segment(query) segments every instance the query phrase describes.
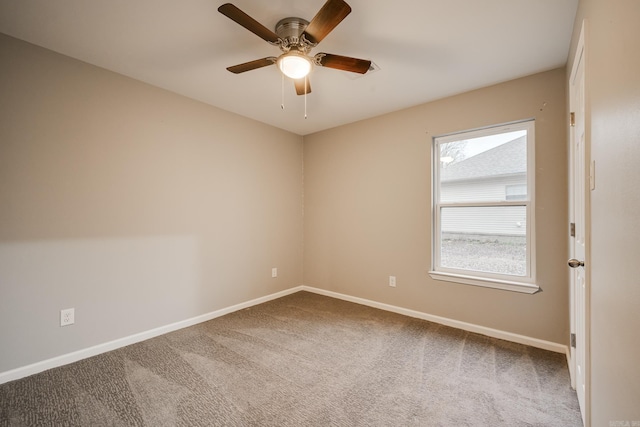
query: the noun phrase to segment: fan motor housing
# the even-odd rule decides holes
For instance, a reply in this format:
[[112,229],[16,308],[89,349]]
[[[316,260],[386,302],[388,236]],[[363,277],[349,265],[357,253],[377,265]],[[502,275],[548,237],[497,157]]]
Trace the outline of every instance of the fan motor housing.
[[294,46],[304,49],[305,46],[300,37],[309,23],[309,22],[301,18],[293,17],[289,17],[281,20],[276,24],[275,31],[279,38],[284,41],[283,48],[287,50]]

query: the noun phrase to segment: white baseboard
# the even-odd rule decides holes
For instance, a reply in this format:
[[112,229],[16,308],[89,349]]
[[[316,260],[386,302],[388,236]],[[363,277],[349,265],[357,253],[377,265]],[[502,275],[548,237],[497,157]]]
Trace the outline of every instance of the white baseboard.
[[22,367],[0,373],[0,384],[15,380],[50,369],[68,364],[158,336],[164,334],[200,323],[240,310],[301,291],[306,291],[384,310],[484,335],[551,351],[566,354],[569,361],[569,350],[567,346],[560,344],[472,324],[374,301],[308,286],[299,286],[289,289],[188,319],[90,347]]
[[392,312],[437,323],[459,329],[529,346],[564,354],[568,354],[568,346],[552,342],[495,329],[425,313],[374,301],[335,292],[307,286],[301,286],[299,290],[303,290],[335,298]]
[[295,287],[289,289],[245,302],[198,316],[111,341],[35,363],[22,367],[0,373],[0,384],[26,377],[43,371],[68,364],[129,345],[200,323],[240,310],[285,296],[300,291],[303,287]]

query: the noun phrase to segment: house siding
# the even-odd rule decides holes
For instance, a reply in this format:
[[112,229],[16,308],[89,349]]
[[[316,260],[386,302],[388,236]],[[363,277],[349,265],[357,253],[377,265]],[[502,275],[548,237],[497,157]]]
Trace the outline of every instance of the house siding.
[[460,202],[469,202],[502,201],[506,200],[506,187],[509,185],[527,185],[526,174],[519,174],[510,176],[470,181],[446,182],[441,183],[440,196],[441,203]]
[[524,206],[495,206],[490,207],[448,207],[442,208],[441,222],[441,226],[443,234],[470,234],[482,236],[525,236],[527,227],[527,208]]

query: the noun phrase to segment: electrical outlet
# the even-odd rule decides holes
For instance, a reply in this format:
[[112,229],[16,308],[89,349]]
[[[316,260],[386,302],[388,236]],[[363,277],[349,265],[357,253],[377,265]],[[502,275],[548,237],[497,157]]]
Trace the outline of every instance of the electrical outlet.
[[273,268],[272,269],[272,278],[276,278],[278,276],[278,272],[276,267],[275,267]]
[[65,309],[61,310],[60,315],[60,326],[66,326],[74,324],[74,308],[69,308],[71,309]]
[[392,287],[396,287],[396,276],[389,276],[389,286]]

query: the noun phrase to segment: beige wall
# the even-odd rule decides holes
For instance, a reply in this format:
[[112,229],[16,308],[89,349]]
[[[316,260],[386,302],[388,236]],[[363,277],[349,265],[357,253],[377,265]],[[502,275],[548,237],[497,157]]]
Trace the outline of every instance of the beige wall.
[[[302,280],[302,138],[2,35],[0,37],[0,264],[0,372],[182,320],[299,285]],[[76,325],[60,328],[59,310],[71,307],[76,309]],[[279,278],[271,279],[271,267],[279,267]]]
[[640,352],[640,279],[636,270],[639,254],[640,223],[637,218],[640,207],[640,95],[640,4],[637,0],[581,0],[576,18],[568,68],[570,72],[582,22],[587,19],[586,58],[586,88],[591,124],[587,130],[590,135],[591,155],[596,164],[596,188],[591,193],[591,255],[589,264],[591,275],[590,368],[591,376],[591,426],[608,426],[617,421],[630,424],[640,423],[640,370],[638,363]]
[[[568,343],[567,194],[567,155],[565,131],[565,69],[558,69],[307,136],[304,145],[305,213],[304,284],[316,287],[557,343]],[[431,247],[430,214],[430,151],[432,136],[524,119],[536,118],[536,209],[538,282],[544,292],[531,295],[432,280],[427,273],[430,267]],[[397,288],[388,287],[389,275],[397,275]]]

